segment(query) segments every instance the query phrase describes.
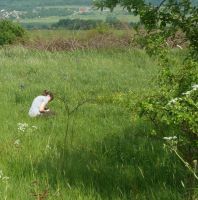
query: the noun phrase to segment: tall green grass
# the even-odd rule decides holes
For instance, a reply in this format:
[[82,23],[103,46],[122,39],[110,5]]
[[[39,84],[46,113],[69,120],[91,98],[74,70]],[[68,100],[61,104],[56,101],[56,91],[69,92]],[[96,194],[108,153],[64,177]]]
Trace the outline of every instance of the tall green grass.
[[[90,199],[151,199],[155,200],[162,199],[184,199],[185,190],[182,186],[185,178],[184,169],[174,156],[165,151],[161,140],[153,140],[146,136],[151,130],[151,125],[145,121],[138,119],[135,123],[131,121],[132,115],[130,111],[112,103],[106,103],[102,104],[91,102],[84,105],[70,118],[68,134],[65,142],[65,136],[68,122],[63,102],[58,99],[59,96],[64,97],[70,108],[74,108],[81,100],[88,98],[95,98],[99,96],[105,96],[132,91],[137,94],[149,93],[155,86],[151,80],[155,77],[159,68],[143,51],[131,49],[91,51],[59,52],[52,53],[28,50],[21,47],[5,47],[0,50],[0,113],[1,124],[0,129],[0,169],[3,173],[0,179],[0,199],[14,199],[18,200],[25,199]],[[28,110],[34,97],[40,94],[45,89],[52,90],[55,94],[55,98],[49,107],[56,112],[55,116],[48,118],[40,118],[32,119],[28,117]],[[23,131],[18,130],[17,123],[27,123],[28,127]]]
[[[29,38],[29,40],[41,39],[46,40],[63,39],[78,39],[82,40],[83,39],[85,40],[91,36],[98,33],[97,30],[71,30],[61,29],[47,30],[41,29],[43,30],[35,30],[27,31]],[[134,35],[136,31],[132,30],[116,30],[112,29],[112,31],[109,27],[109,32],[116,36],[121,37],[124,35],[129,34]]]

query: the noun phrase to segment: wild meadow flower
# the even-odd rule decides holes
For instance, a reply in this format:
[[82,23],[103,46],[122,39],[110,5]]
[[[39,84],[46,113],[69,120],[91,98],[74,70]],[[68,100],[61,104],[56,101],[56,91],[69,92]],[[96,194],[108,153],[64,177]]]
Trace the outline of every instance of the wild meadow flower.
[[180,98],[176,98],[178,97],[171,99],[168,103],[168,105],[175,104],[177,102],[179,102],[177,101],[182,99]]
[[24,131],[28,128],[28,124],[26,123],[19,123],[17,124],[18,128],[18,131],[22,132],[26,132]]
[[38,127],[34,125],[31,126],[26,123],[19,123],[17,124],[18,128],[18,131],[24,133],[26,132],[27,134],[27,132],[30,133],[38,129]]
[[18,138],[16,141],[15,139],[14,145],[20,145],[20,140]]
[[178,99],[176,98],[173,99],[169,101],[170,105],[172,102],[173,104],[177,102]]
[[[189,96],[195,91],[198,90],[198,84],[194,84],[193,86],[192,84],[192,89],[181,94],[188,97]],[[180,100],[182,100],[182,98],[180,98],[176,97],[176,98],[171,99],[168,103],[167,105],[171,105],[176,103]]]
[[163,137],[164,140],[169,140],[167,141],[172,140],[176,140],[177,138],[177,136],[172,136],[174,137]]
[[186,92],[182,93],[184,95],[188,96],[195,91],[198,90],[198,84],[194,84],[193,86],[192,84],[192,89]]
[[198,84],[195,84],[192,86],[193,90],[198,90]]
[[181,94],[188,96],[192,93],[192,90],[188,91],[184,93]]
[[38,129],[38,127],[33,125],[32,128],[34,129]]

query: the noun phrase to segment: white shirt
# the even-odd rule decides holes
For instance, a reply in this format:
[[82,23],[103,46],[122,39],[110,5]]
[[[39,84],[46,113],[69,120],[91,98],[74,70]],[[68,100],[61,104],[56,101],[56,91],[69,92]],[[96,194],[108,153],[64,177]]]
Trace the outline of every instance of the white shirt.
[[35,117],[41,114],[40,111],[40,107],[42,103],[43,103],[47,104],[49,100],[47,96],[37,96],[33,101],[28,114],[29,114],[30,117]]

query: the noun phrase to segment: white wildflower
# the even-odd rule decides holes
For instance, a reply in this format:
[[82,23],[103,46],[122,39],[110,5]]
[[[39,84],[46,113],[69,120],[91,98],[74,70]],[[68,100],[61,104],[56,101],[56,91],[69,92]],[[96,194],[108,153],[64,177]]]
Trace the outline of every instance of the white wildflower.
[[197,90],[198,88],[198,84],[195,84],[192,86],[193,90]]
[[192,90],[188,91],[184,93],[181,94],[186,95],[188,96],[189,95],[194,91],[198,90],[198,84],[194,84],[192,87]]
[[26,123],[18,123],[17,126],[18,126],[18,130],[22,132],[26,132],[24,131],[28,128],[28,124]]
[[38,129],[38,127],[33,125],[32,128],[34,129]]
[[168,103],[168,105],[174,104],[180,99],[176,98],[173,98],[175,99],[171,99]]
[[174,137],[163,137],[164,140],[176,140],[177,138],[177,136],[172,136]]
[[20,145],[20,140],[18,138],[16,141],[15,139],[14,145]]
[[181,94],[188,96],[192,93],[192,90],[188,91],[184,93]]

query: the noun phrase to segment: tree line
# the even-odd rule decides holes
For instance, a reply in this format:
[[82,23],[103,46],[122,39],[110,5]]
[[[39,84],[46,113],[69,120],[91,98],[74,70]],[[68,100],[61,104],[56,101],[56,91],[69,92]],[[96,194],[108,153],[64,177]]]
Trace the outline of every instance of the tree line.
[[90,20],[76,19],[62,19],[58,22],[54,24],[52,24],[51,28],[64,28],[70,30],[87,30],[94,29],[100,26],[106,26],[110,28],[119,29],[125,29],[126,27],[130,28],[136,26],[137,24],[138,23],[131,22],[127,23],[127,22],[124,23],[120,21],[120,20],[115,17],[107,17],[105,21],[101,20],[96,20],[88,19]]

